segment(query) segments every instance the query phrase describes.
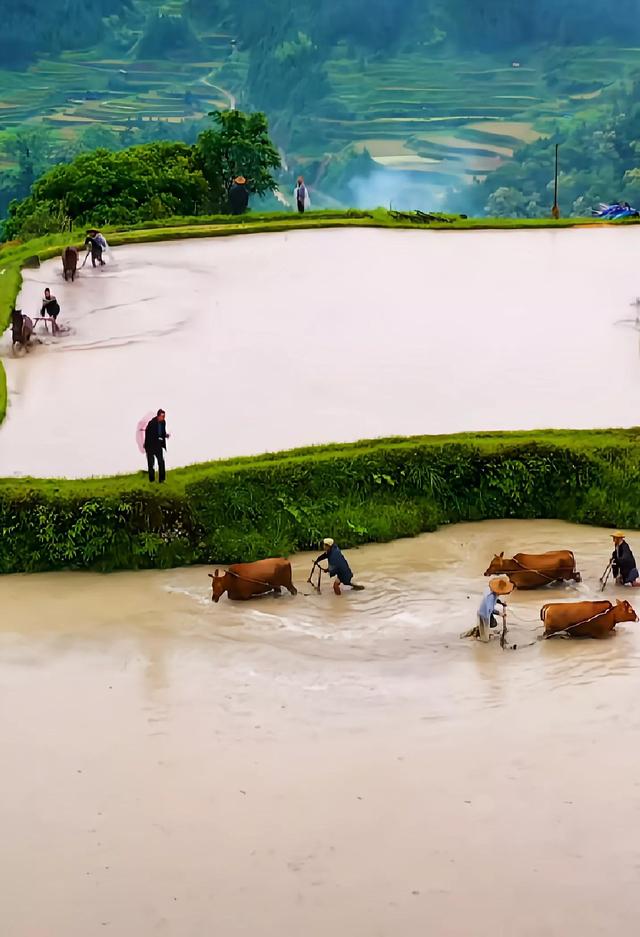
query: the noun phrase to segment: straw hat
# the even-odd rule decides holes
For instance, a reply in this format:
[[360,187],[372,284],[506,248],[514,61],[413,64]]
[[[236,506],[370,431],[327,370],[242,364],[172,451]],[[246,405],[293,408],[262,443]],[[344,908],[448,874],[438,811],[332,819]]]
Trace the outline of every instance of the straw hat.
[[509,579],[501,577],[496,577],[489,580],[489,587],[491,591],[498,595],[505,595],[509,594],[513,591],[514,585]]
[[235,183],[241,185],[246,184],[246,178],[241,175],[237,177],[234,180]]
[[334,545],[334,540],[331,538],[324,538],[323,541],[323,546],[328,547],[330,547]]
[[611,536],[614,539],[625,539],[625,535],[621,530],[620,532],[619,530],[612,533]]

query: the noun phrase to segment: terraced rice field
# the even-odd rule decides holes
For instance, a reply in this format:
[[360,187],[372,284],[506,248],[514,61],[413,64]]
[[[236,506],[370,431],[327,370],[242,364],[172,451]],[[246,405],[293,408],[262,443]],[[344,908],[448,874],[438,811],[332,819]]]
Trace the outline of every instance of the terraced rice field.
[[202,117],[212,109],[227,107],[235,103],[232,93],[214,83],[214,78],[231,54],[230,36],[204,36],[205,61],[192,63],[153,61],[131,61],[127,59],[97,59],[86,53],[67,54],[56,60],[42,59],[25,73],[0,72],[0,130],[42,123],[73,132],[82,126],[95,125],[117,130],[122,130],[130,119],[175,121]]
[[[613,81],[625,76],[633,68],[640,68],[640,49],[599,48],[564,50],[556,56],[552,52],[520,63],[516,69],[509,60],[498,64],[494,58],[479,56],[460,60],[435,58],[430,52],[399,55],[389,61],[337,57],[330,63],[329,73],[334,92],[337,117],[318,120],[319,145],[331,153],[354,142],[358,148],[367,149],[382,166],[428,173],[453,185],[483,177],[513,155],[514,149],[548,132],[552,119],[575,115]],[[558,86],[569,89],[562,93],[553,90]]]
[[[336,154],[352,145],[367,150],[381,166],[417,175],[428,174],[430,182],[453,187],[483,177],[511,158],[516,148],[549,132],[555,118],[586,113],[605,87],[640,67],[640,49],[592,48],[545,50],[513,67],[507,55],[504,61],[485,55],[462,59],[438,56],[431,50],[397,55],[390,59],[352,57],[340,46],[327,66],[332,92],[319,117],[287,148],[288,163],[300,165]],[[230,35],[202,35],[203,61],[191,63],[104,58],[98,60],[90,52],[68,54],[57,60],[43,59],[25,74],[0,71],[0,130],[41,123],[56,128],[68,139],[92,124],[120,132],[138,120],[174,122],[201,118],[212,109],[250,105],[245,93],[248,54],[234,52]],[[280,115],[271,112],[272,122]]]

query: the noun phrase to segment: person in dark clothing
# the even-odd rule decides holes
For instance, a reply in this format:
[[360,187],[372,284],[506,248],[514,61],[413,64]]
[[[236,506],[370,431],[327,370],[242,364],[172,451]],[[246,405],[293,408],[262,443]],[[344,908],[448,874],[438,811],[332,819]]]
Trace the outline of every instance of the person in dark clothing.
[[51,294],[50,289],[46,288],[44,292],[44,295],[40,313],[41,316],[48,316],[55,320],[56,320],[60,312],[60,307],[55,296]]
[[97,264],[101,266],[105,265],[103,258],[103,248],[101,243],[95,235],[88,234],[85,240],[85,249],[90,250],[91,254],[92,265],[94,268]]
[[333,585],[333,589],[336,595],[341,595],[341,585],[349,586],[355,590],[362,590],[364,587],[353,582],[353,574],[345,557],[332,538],[325,538],[323,541],[324,552],[316,558],[315,564],[318,564],[324,560],[328,562],[328,572],[331,578],[336,577]]
[[233,184],[229,192],[229,202],[232,215],[238,215],[243,213],[247,210],[249,201],[249,193],[246,187],[246,178],[243,176],[239,176],[234,179]]
[[619,584],[629,586],[640,587],[640,574],[638,570],[634,556],[630,548],[625,539],[625,535],[620,531],[617,531],[612,535],[614,543],[614,550],[612,554],[612,569],[614,577]]
[[166,477],[164,455],[166,448],[166,440],[170,437],[166,430],[166,415],[164,410],[159,409],[156,416],[150,420],[146,427],[144,445],[147,458],[149,482],[153,482],[155,478],[154,463],[158,461],[158,482],[164,482]]

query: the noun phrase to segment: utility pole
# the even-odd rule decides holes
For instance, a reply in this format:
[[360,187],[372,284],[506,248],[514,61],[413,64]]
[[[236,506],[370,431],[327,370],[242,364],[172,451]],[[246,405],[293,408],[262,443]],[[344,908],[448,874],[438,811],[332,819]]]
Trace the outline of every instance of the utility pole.
[[558,204],[558,154],[559,144],[555,143],[555,166],[554,189],[554,201],[551,214],[556,221],[560,216]]

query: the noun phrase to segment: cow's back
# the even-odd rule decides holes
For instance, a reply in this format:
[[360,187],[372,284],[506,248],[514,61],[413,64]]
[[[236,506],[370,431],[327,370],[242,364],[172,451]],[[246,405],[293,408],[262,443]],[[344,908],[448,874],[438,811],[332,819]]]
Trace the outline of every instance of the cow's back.
[[575,559],[574,554],[570,551],[562,550],[564,551],[551,551],[541,554],[531,554],[519,553],[514,556],[515,561],[528,569],[544,572],[569,569],[571,572],[575,565]]
[[267,582],[271,580],[284,568],[290,566],[289,561],[282,558],[268,558],[249,563],[232,564],[229,568],[230,572],[234,573],[241,577],[250,578]]

